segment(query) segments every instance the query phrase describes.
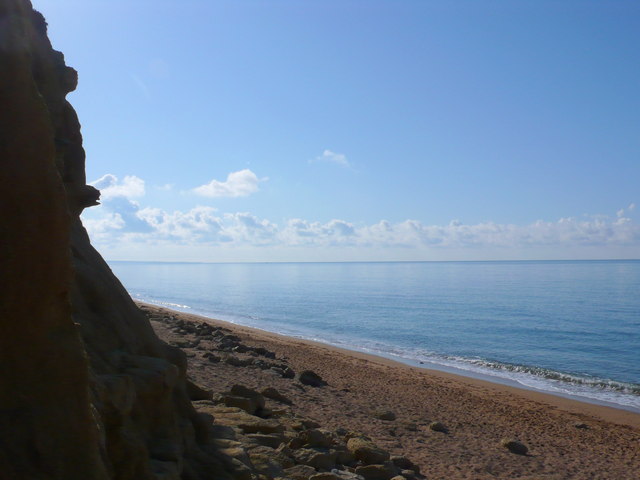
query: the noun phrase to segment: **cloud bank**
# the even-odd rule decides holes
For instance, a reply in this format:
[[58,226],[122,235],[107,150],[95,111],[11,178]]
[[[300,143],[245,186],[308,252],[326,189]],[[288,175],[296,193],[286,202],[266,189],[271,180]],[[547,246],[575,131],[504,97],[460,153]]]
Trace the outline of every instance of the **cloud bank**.
[[[330,258],[330,252],[347,249],[353,252],[376,251],[405,252],[404,257],[419,259],[428,254],[436,258],[447,257],[447,252],[475,251],[481,256],[483,251],[500,252],[525,251],[529,249],[550,252],[562,249],[569,252],[577,248],[596,248],[603,252],[621,247],[640,253],[640,227],[627,214],[635,209],[633,204],[608,216],[599,215],[563,218],[553,221],[540,220],[526,225],[504,224],[489,222],[467,225],[455,220],[445,225],[435,225],[412,219],[396,222],[381,220],[373,224],[355,224],[342,219],[335,219],[325,222],[294,218],[278,222],[256,216],[248,212],[223,213],[210,206],[196,206],[190,209],[169,211],[150,206],[142,207],[134,200],[144,195],[145,188],[144,181],[131,175],[120,181],[113,175],[106,175],[92,184],[102,189],[103,205],[89,210],[82,219],[94,243],[107,249],[116,247],[155,247],[161,253],[163,247],[187,251],[196,247],[202,252],[221,247],[238,249],[248,247],[265,251],[271,248],[324,252],[324,258]],[[226,182],[213,183],[212,189],[217,189],[229,196],[231,192],[247,192],[257,185],[258,180],[249,170],[231,173]]]

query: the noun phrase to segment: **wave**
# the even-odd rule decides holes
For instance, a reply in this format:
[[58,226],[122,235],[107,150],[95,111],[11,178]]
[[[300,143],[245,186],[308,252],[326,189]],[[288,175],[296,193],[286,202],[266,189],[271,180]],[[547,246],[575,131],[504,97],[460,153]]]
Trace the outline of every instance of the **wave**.
[[356,350],[381,356],[424,368],[442,369],[452,373],[480,378],[500,383],[517,384],[523,387],[564,396],[577,397],[584,400],[614,405],[640,412],[640,384],[619,381],[558,371],[541,367],[508,363],[484,359],[441,354],[420,349],[407,349],[394,345],[389,345],[378,342],[361,341],[357,342],[334,341],[315,337],[310,339],[352,350]]
[[182,304],[165,301],[150,299],[146,298],[139,294],[130,294],[138,301],[155,305],[171,307],[182,310],[189,310],[193,308],[191,306]]
[[581,385],[599,389],[613,391],[627,394],[640,396],[640,385],[612,380],[586,376],[580,376],[556,371],[540,367],[536,367],[483,360],[471,360],[470,363],[493,370],[527,374],[546,379],[577,385]]

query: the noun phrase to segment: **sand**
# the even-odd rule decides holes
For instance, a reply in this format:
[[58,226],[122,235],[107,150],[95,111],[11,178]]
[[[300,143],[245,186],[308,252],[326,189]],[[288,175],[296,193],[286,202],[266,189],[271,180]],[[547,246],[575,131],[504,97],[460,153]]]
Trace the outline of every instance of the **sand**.
[[[383,358],[287,337],[198,316],[147,305],[156,315],[174,315],[186,321],[207,323],[228,328],[248,345],[264,347],[286,362],[297,372],[310,368],[329,383],[323,388],[304,387],[296,382],[259,369],[208,362],[206,345],[190,346],[162,322],[151,322],[161,339],[176,345],[182,345],[189,362],[188,374],[198,384],[215,392],[222,392],[239,383],[253,388],[274,387],[291,399],[296,413],[312,418],[328,429],[343,428],[363,433],[393,454],[404,454],[421,467],[422,473],[429,479],[640,479],[640,414],[436,371],[408,366]],[[505,438],[518,440],[528,447],[528,455],[514,455],[499,444]],[[393,411],[396,420],[379,420],[374,413],[385,410]],[[447,432],[432,431],[428,424],[438,421],[445,425]]]

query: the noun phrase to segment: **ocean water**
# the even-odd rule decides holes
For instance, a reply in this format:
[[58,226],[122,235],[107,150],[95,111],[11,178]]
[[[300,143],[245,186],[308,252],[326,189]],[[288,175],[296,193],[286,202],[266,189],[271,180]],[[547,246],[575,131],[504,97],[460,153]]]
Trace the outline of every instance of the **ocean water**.
[[187,263],[110,262],[110,266],[133,297],[140,300],[295,337],[310,339],[428,367],[620,407],[640,412],[640,261],[619,261],[434,262],[193,264]]

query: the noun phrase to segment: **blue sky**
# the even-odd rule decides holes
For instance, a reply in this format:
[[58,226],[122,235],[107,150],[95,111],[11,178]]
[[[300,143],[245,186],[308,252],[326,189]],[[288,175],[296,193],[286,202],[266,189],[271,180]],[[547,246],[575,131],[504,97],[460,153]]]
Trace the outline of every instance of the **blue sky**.
[[638,1],[302,1],[97,1],[33,0],[34,6],[46,15],[53,44],[79,72],[79,89],[68,97],[80,115],[87,154],[87,179],[103,190],[103,205],[86,211],[82,217],[94,243],[107,259],[196,261],[449,260],[592,258],[640,258],[640,227],[635,203],[640,202],[640,5]]

